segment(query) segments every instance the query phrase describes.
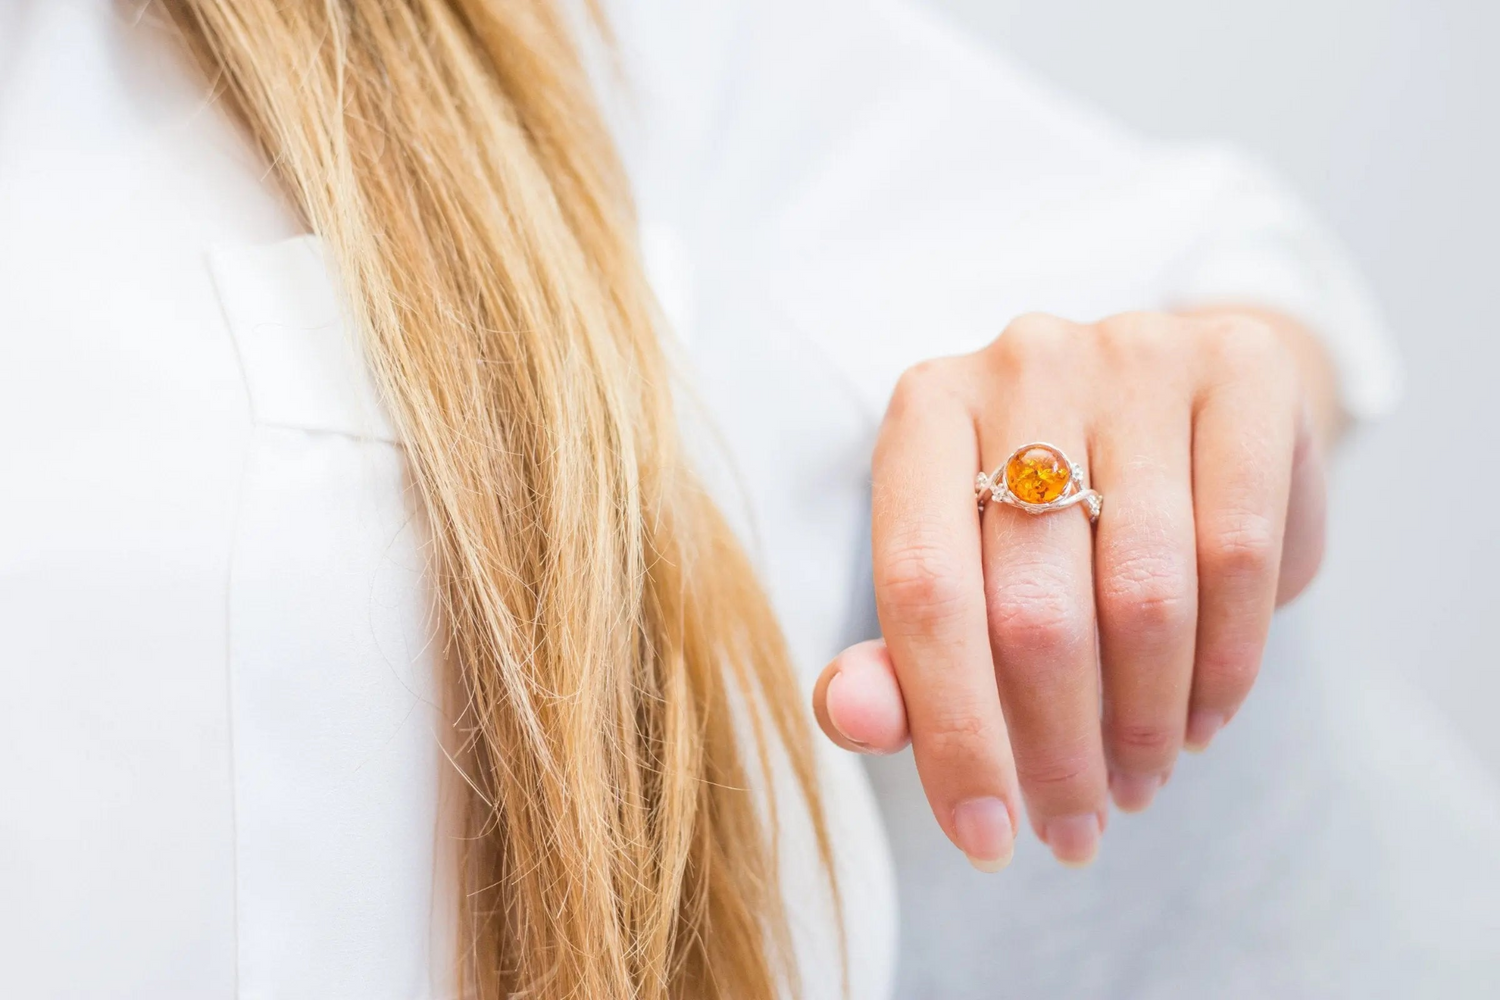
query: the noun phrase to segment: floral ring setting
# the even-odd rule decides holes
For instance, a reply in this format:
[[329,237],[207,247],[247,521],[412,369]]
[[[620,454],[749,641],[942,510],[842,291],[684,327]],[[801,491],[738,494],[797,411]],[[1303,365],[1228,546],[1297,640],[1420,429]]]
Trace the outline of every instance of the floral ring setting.
[[993,474],[980,473],[976,478],[975,489],[978,507],[982,511],[987,501],[1013,506],[1035,515],[1053,512],[1081,504],[1087,509],[1091,524],[1096,524],[1102,509],[1103,495],[1086,487],[1083,466],[1069,460],[1059,447],[1043,442],[1035,442],[1018,447]]

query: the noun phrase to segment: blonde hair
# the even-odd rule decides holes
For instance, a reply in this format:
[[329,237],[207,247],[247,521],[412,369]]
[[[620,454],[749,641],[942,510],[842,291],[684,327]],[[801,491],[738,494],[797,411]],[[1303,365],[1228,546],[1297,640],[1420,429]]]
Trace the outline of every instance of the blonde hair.
[[808,735],[781,634],[745,555],[682,457],[652,298],[642,273],[627,187],[564,14],[548,0],[162,0],[337,263],[396,419],[434,539],[434,583],[440,590],[470,794],[459,963],[467,994],[483,998],[755,998],[797,989],[777,874],[774,811],[752,787],[783,749],[810,810],[825,868],[832,872]]

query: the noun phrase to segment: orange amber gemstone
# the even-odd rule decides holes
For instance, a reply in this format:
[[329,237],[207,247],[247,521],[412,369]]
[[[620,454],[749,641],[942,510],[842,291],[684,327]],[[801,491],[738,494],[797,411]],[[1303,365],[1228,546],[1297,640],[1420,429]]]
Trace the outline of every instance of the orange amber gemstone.
[[1068,485],[1072,475],[1069,465],[1059,452],[1045,446],[1035,445],[1021,450],[1011,457],[1006,466],[1005,479],[1010,492],[1024,502],[1035,504],[1048,503],[1060,497]]

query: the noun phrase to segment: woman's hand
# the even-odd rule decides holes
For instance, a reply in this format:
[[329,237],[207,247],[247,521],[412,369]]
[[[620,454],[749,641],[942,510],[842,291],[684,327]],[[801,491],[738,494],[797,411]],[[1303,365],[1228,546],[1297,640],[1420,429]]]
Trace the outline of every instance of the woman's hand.
[[[901,378],[884,420],[873,464],[873,553],[877,606],[884,639],[851,647],[826,668],[813,695],[817,717],[827,736],[851,751],[886,753],[911,743],[931,808],[948,837],[982,870],[996,870],[1010,859],[1022,797],[1035,831],[1064,863],[1084,864],[1095,856],[1105,823],[1107,790],[1122,810],[1143,810],[1171,773],[1180,748],[1202,750],[1239,707],[1255,679],[1273,610],[1312,580],[1322,552],[1324,505],[1318,438],[1331,432],[1336,407],[1327,362],[1305,332],[1278,317],[1226,312],[1190,315],[1126,314],[1087,326],[1041,315],[1023,316],[978,354],[923,362]],[[974,474],[995,469],[1021,444],[1048,440],[1085,468],[1089,486],[1104,494],[1103,514],[1094,530],[1083,506],[1036,515],[996,502],[975,513]]]

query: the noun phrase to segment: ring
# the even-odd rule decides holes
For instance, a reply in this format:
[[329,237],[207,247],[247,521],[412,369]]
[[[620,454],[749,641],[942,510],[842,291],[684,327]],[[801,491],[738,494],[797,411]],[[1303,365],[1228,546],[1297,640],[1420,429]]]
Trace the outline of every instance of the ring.
[[1044,442],[1034,442],[1020,447],[992,474],[981,473],[976,477],[975,490],[978,507],[982,511],[987,500],[1017,507],[1031,514],[1043,514],[1082,504],[1087,508],[1091,524],[1096,524],[1102,509],[1103,495],[1086,487],[1083,467],[1069,460],[1058,447]]

